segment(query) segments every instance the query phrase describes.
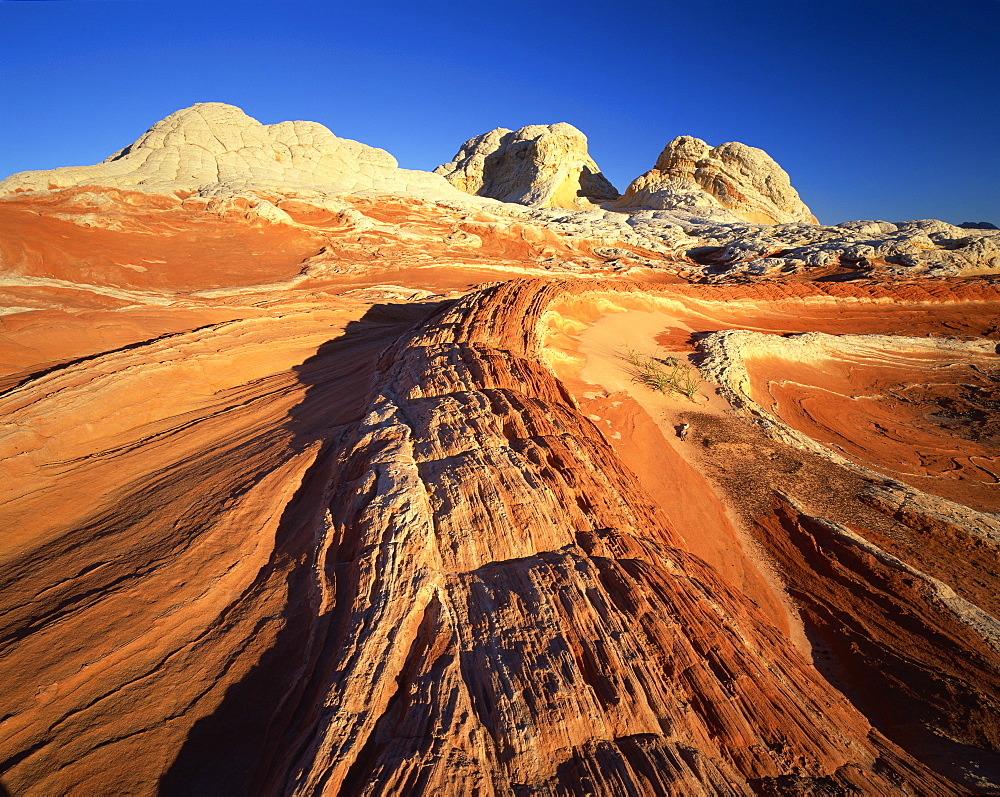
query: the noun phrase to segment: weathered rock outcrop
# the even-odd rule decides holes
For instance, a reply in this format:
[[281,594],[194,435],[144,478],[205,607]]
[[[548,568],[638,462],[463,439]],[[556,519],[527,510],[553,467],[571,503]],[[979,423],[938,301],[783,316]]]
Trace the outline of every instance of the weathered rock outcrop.
[[224,194],[257,189],[287,191],[317,191],[325,193],[350,193],[362,191],[428,195],[440,198],[461,198],[446,182],[426,172],[399,169],[396,160],[386,151],[336,136],[320,123],[297,121],[263,125],[234,106],[221,103],[201,103],[176,112],[157,123],[132,144],[119,151],[100,164],[15,174],[0,182],[0,194],[88,185],[134,188],[149,192],[193,191]]
[[531,125],[515,131],[499,128],[473,138],[464,143],[451,162],[437,167],[434,172],[443,176],[454,186],[467,193],[535,207],[556,207],[582,209],[619,197],[618,192],[604,176],[588,154],[586,137],[577,129],[565,122],[552,125]]
[[701,140],[690,136],[680,136],[669,143],[659,156],[653,169],[635,179],[615,206],[624,208],[676,209],[728,221],[725,211],[729,211],[732,219],[769,224],[800,222],[817,223],[816,219],[792,187],[788,176],[775,161],[762,150],[736,142],[729,142],[713,148]]
[[[992,278],[1000,233],[933,222],[720,223],[681,210],[537,209],[462,195],[435,203],[425,194],[303,187],[312,167],[271,177],[216,130],[225,151],[195,175],[177,171],[189,121],[109,163],[166,181],[13,192],[0,198],[0,792],[37,797],[56,794],[727,795],[1000,793],[1000,286]],[[346,157],[348,172],[370,156],[372,175],[396,171],[378,153]],[[334,175],[336,143],[321,144],[315,175]]]
[[863,220],[846,222],[830,227],[807,224],[759,225],[705,223],[688,226],[689,233],[700,238],[700,245],[688,250],[689,256],[706,266],[706,279],[713,280],[807,277],[862,277],[886,280],[920,277],[966,277],[1000,273],[1000,231],[985,229],[965,229],[935,220],[917,220],[893,223],[882,221]]
[[[707,464],[687,465],[654,394],[637,387],[608,396],[574,375],[572,338],[606,315],[634,331],[633,312],[703,329],[752,321],[772,331],[831,328],[850,315],[854,329],[927,331],[963,318],[964,301],[1000,308],[997,290],[896,295],[853,286],[775,290],[548,281],[505,283],[454,301],[407,302],[399,289],[340,298],[256,293],[237,304],[216,304],[214,322],[193,322],[210,309],[189,299],[173,309],[181,329],[30,375],[1,398],[5,465],[2,639],[0,677],[6,683],[2,781],[16,794],[160,789],[162,793],[503,794],[522,788],[551,793],[800,793],[824,789],[872,794],[951,793],[1000,781],[990,762],[1000,688],[991,629],[995,556],[972,538],[954,562],[909,549],[915,533],[941,553],[957,533],[941,501],[932,527],[914,507],[894,520],[861,499],[869,482],[817,456],[763,441],[732,416],[690,414],[693,452],[706,452]],[[781,563],[777,584],[724,519],[728,502],[753,519],[761,548]],[[875,683],[894,710],[872,710],[866,685]],[[697,473],[722,462],[721,489]],[[947,762],[926,750],[935,733],[948,748]],[[784,567],[796,602],[781,608]],[[812,642],[793,631],[803,608]],[[600,353],[626,343],[602,332]]]

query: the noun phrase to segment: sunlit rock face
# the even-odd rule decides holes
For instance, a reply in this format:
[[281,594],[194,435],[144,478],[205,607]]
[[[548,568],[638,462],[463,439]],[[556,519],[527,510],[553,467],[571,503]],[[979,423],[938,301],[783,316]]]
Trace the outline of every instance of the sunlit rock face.
[[586,136],[566,122],[552,125],[531,125],[515,131],[498,128],[469,140],[460,149],[451,162],[437,167],[435,173],[442,175],[454,186],[467,193],[535,207],[553,207],[583,209],[619,197],[618,192],[604,176],[588,153]]
[[634,180],[617,205],[624,208],[635,208],[704,210],[705,214],[728,220],[719,208],[729,212],[733,217],[754,223],[775,224],[803,222],[817,223],[816,219],[792,187],[787,173],[764,151],[738,142],[729,142],[713,148],[701,140],[690,136],[680,136],[669,143],[660,154],[653,169]]
[[[766,225],[670,210],[532,208],[464,194],[445,183],[438,199],[378,155],[351,148],[335,169],[268,176],[248,168],[185,174],[154,162],[186,147],[167,128],[147,143],[120,185],[84,177],[51,189],[17,175],[0,198],[0,684],[0,784],[11,794],[788,794],[968,794],[1000,791],[1000,479],[997,232],[935,222]],[[372,189],[329,175],[362,173],[365,162],[381,181]],[[247,119],[225,105],[206,124],[232,153],[218,118]],[[688,380],[689,390],[656,387],[650,375]]]
[[200,103],[174,113],[154,125],[134,143],[117,152],[100,164],[15,174],[0,183],[0,194],[88,185],[142,188],[145,192],[186,190],[221,193],[250,189],[307,189],[342,192],[380,189],[405,193],[430,192],[440,196],[455,193],[441,180],[427,173],[399,169],[395,158],[383,150],[338,137],[316,122],[295,121],[263,125],[234,106],[221,103]]

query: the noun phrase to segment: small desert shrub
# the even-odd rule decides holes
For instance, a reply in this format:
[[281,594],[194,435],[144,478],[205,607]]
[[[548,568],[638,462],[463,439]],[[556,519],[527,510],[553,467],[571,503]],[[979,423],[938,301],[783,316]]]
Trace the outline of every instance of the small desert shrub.
[[623,356],[633,368],[632,380],[664,393],[676,392],[691,398],[697,394],[701,381],[697,369],[673,357],[661,358],[641,354],[628,348]]

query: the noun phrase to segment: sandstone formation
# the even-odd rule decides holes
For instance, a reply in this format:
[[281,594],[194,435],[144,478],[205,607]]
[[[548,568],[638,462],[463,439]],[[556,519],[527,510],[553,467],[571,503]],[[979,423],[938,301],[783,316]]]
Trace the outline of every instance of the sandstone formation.
[[706,267],[706,279],[732,281],[737,279],[782,278],[809,274],[811,278],[860,276],[884,278],[940,277],[1000,274],[1000,236],[997,231],[961,228],[935,220],[917,220],[908,222],[862,221],[847,222],[831,227],[800,224],[757,226],[707,224],[698,226],[697,233],[704,245],[688,250],[688,254]]
[[[680,136],[671,141],[660,154],[653,169],[634,180],[616,205],[623,208],[678,209],[723,220],[740,219],[754,223],[777,224],[800,222],[817,223],[816,219],[792,187],[788,176],[775,161],[762,150],[736,142],[729,142],[713,148],[701,140],[690,136]],[[729,218],[720,208],[731,213]]]
[[[570,795],[938,795],[1000,792],[1000,289],[999,232],[935,222],[750,223],[674,209],[534,208],[447,191],[438,198],[375,154],[345,156],[348,172],[370,156],[373,189],[356,190],[324,154],[313,170],[179,173],[164,164],[187,145],[165,135],[105,163],[122,172],[70,172],[64,187],[43,189],[35,176],[8,178],[0,204],[0,636],[0,794]],[[693,391],[657,390],[641,369],[688,375]]]
[[424,172],[399,169],[395,158],[383,150],[337,137],[319,123],[295,121],[264,126],[234,106],[221,103],[200,103],[174,113],[154,125],[136,141],[97,165],[18,173],[0,182],[0,195],[17,192],[47,190],[83,185],[118,187],[141,187],[143,191],[221,193],[252,189],[320,191],[326,193],[350,193],[369,190],[384,193],[429,194],[442,199],[455,194],[445,182]]
[[515,131],[499,128],[475,137],[464,143],[451,162],[437,167],[434,172],[443,176],[455,187],[467,193],[535,207],[555,207],[585,210],[595,204],[618,198],[618,193],[588,154],[586,137],[577,129],[565,122],[552,125],[535,125],[523,127]]

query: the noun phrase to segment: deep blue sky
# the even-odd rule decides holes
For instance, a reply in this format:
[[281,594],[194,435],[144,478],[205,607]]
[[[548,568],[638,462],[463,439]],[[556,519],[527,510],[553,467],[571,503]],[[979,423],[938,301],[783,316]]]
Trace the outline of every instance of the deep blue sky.
[[0,0],[0,177],[17,171],[96,162],[135,139],[159,118],[201,100],[234,103],[264,123],[301,118],[321,122],[338,135],[385,148],[405,167],[429,169],[449,159],[465,139],[495,127],[567,121],[589,136],[591,154],[619,190],[652,165],[663,146],[678,134],[696,135],[714,145],[732,139],[765,149],[789,172],[802,197],[824,223],[862,218],[1000,221],[1000,0],[865,0],[713,0],[652,2],[561,0],[282,2],[211,0]]

